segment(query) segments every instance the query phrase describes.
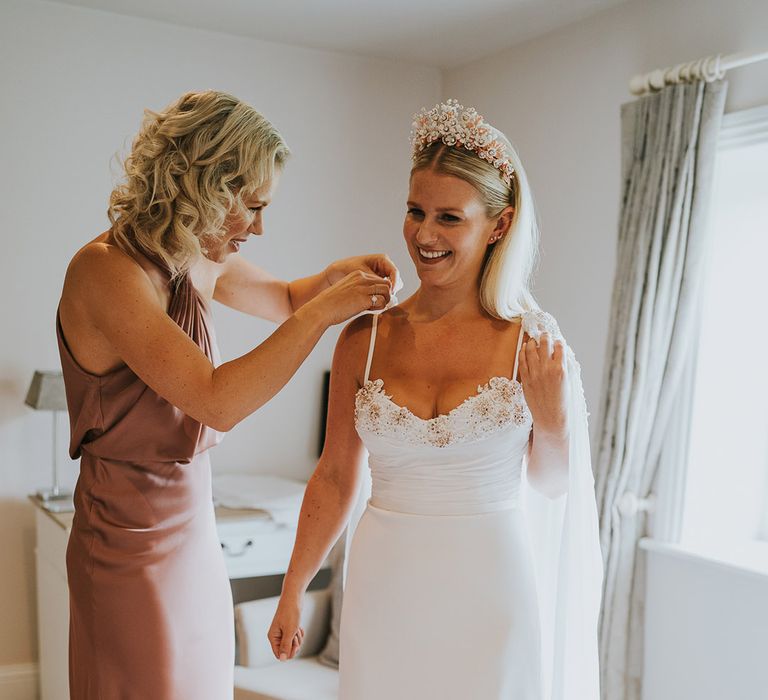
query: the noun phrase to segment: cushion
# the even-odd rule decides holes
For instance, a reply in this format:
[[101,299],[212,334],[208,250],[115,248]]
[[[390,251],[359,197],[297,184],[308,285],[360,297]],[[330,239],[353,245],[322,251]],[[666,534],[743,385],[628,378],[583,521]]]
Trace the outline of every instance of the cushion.
[[[235,606],[235,625],[239,654],[239,662],[241,666],[257,667],[280,662],[275,658],[267,637],[267,633],[279,601],[279,597],[268,598],[245,602]],[[330,592],[326,590],[308,592],[305,597],[301,617],[301,623],[305,630],[304,640],[296,658],[306,656],[315,656],[325,644],[328,634],[330,609]]]
[[332,563],[332,575],[328,590],[330,594],[330,627],[326,643],[318,657],[319,662],[331,668],[339,669],[340,624],[342,601],[344,570],[344,549],[342,537],[342,546],[337,546]]

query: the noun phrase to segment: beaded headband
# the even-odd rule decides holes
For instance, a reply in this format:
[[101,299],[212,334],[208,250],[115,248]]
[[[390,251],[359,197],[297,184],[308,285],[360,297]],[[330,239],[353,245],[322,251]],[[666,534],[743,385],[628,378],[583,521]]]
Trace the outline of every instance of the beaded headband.
[[414,116],[411,133],[412,158],[434,142],[440,140],[448,146],[462,147],[473,152],[499,170],[505,183],[511,187],[514,168],[507,154],[507,147],[500,138],[501,133],[484,120],[473,107],[466,108],[453,98],[446,102],[438,104],[428,111],[424,108]]

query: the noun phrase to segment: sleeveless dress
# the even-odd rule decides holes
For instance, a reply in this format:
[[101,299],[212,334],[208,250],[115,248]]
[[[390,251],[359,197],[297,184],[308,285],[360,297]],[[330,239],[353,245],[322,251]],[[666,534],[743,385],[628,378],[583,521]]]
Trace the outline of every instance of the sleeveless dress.
[[[547,699],[597,700],[597,619],[600,591],[600,557],[595,500],[587,449],[587,464],[579,438],[573,439],[581,453],[570,451],[569,495],[553,501],[538,496],[546,518],[537,522],[544,540],[530,537],[533,498],[529,493],[524,475],[532,418],[516,373],[524,331],[536,339],[545,330],[562,339],[552,316],[538,310],[523,313],[512,377],[495,377],[451,412],[426,421],[392,401],[382,380],[369,378],[378,318],[374,316],[364,384],[356,395],[355,425],[369,455],[371,495],[352,537],[343,598],[340,641],[340,700],[413,700],[429,698],[444,700],[540,700]],[[577,571],[573,571],[571,546],[560,547],[574,534],[579,536]],[[566,595],[551,578],[580,579]],[[586,428],[586,410],[582,422],[569,414],[571,436]],[[568,348],[570,387],[574,373],[580,389],[580,374]],[[560,527],[552,519],[551,504],[559,507]],[[583,407],[583,390],[569,406]],[[572,518],[563,518],[566,499],[571,507]]]
[[[189,417],[152,390],[126,365],[100,377],[84,371],[71,355],[57,314],[57,334],[71,422],[70,456],[82,458],[75,493],[75,513],[67,551],[67,565],[70,594],[70,696],[79,700],[222,700],[233,696],[234,639],[231,590],[215,527],[208,449],[219,442],[222,435]],[[187,277],[171,287],[170,317],[193,339],[215,365],[219,361],[209,310]]]

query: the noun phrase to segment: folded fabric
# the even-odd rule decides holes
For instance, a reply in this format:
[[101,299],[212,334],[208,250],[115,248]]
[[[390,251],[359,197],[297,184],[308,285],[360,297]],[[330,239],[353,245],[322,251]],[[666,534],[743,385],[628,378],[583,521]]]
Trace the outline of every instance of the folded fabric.
[[295,527],[298,519],[304,492],[306,486],[303,482],[270,475],[236,474],[219,474],[213,478],[213,497],[215,505],[228,508],[260,510],[268,514],[276,523]]

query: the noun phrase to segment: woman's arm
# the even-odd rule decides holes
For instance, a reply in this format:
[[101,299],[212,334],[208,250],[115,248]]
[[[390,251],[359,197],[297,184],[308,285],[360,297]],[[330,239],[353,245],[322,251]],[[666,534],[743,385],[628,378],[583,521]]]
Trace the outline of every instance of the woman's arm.
[[564,348],[562,341],[555,341],[553,351],[551,336],[545,332],[541,334],[539,345],[534,339],[524,343],[520,353],[520,373],[526,400],[533,418],[533,428],[529,442],[527,475],[530,483],[541,493],[551,498],[556,498],[565,493],[568,487],[569,441],[565,397],[565,371]]
[[213,298],[224,305],[250,315],[279,323],[283,322],[308,302],[331,285],[325,271],[309,277],[298,279],[292,282],[283,281],[249,262],[240,255],[231,255],[223,264],[223,270],[217,278]]
[[220,303],[247,314],[275,322],[280,324],[293,314],[294,310],[291,301],[288,282],[276,278],[264,270],[252,264],[239,254],[229,256],[222,265],[222,271],[217,277],[213,298]]
[[296,539],[290,563],[284,579],[280,603],[268,636],[276,657],[282,660],[293,657],[301,643],[298,636],[301,604],[306,589],[346,526],[360,487],[361,464],[364,454],[363,447],[354,425],[355,395],[360,385],[359,377],[365,358],[366,345],[370,330],[370,318],[364,317],[353,321],[340,336],[334,357],[331,375],[326,440],[322,455],[306,489],[300,515]]
[[568,433],[550,433],[533,429],[532,434],[532,441],[528,458],[528,478],[530,483],[541,493],[553,499],[567,493],[568,483],[569,451],[569,440]]
[[167,314],[147,273],[128,256],[114,246],[89,245],[75,257],[68,271],[62,302],[62,320],[66,320],[65,311],[72,308],[109,344],[117,358],[126,364],[151,388],[188,415],[215,429],[226,431],[271,399],[289,380],[330,325],[341,322],[370,307],[370,294],[379,294],[388,299],[389,284],[374,275],[352,274],[326,290],[291,316],[264,342],[245,355],[215,368],[202,351]]
[[386,255],[359,256],[336,261],[320,273],[288,282],[283,281],[254,265],[240,255],[230,255],[222,265],[222,270],[217,279],[214,294],[215,301],[250,315],[281,323],[324,290],[356,269],[391,279],[391,288],[395,289],[398,271]]

